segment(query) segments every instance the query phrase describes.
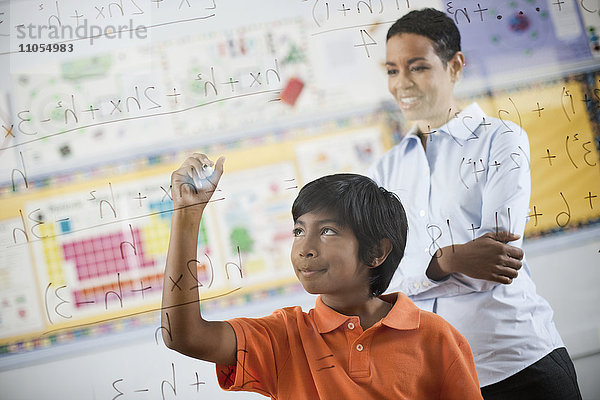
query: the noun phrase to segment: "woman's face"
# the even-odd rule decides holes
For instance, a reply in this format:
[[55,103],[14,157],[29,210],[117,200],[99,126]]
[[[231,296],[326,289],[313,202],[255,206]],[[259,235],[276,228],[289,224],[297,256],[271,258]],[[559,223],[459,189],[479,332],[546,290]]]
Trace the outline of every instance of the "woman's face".
[[436,128],[446,123],[457,109],[450,109],[454,106],[453,88],[462,71],[463,59],[462,53],[458,52],[446,65],[436,53],[431,40],[425,36],[409,33],[403,33],[392,37],[387,41],[386,50],[386,65],[388,76],[388,88],[402,111],[406,119],[417,122],[422,130]]

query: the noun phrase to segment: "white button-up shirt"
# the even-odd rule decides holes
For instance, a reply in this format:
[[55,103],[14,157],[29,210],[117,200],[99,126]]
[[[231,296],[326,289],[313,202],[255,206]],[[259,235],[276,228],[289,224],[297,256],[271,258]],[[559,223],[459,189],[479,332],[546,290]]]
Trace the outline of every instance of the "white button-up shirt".
[[[490,232],[509,231],[522,236],[527,219],[530,196],[530,171],[529,144],[526,132],[515,123],[486,116],[477,104],[472,104],[442,127],[428,134],[425,151],[414,126],[401,141],[371,167],[368,173],[378,184],[397,194],[405,207],[409,223],[409,232],[405,254],[388,288],[388,292],[402,291],[422,309],[439,314],[459,330],[467,339],[473,351],[481,387],[498,382],[529,366],[563,344],[552,320],[553,312],[548,303],[537,294],[525,258],[517,278],[507,285],[471,278],[461,274],[454,274],[441,281],[432,281],[425,274],[431,258],[438,249],[455,244],[462,244]],[[521,247],[522,239],[510,244]]]

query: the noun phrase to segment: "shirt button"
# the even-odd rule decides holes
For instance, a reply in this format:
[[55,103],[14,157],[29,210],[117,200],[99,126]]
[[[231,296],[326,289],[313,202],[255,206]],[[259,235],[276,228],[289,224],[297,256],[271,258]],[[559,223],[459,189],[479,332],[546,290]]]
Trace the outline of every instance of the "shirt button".
[[416,282],[414,283],[413,284],[414,289],[415,288],[419,288],[419,284],[420,283]]
[[419,214],[422,218],[423,217],[426,215],[426,212],[423,210],[420,210]]
[[350,328],[350,330],[354,329],[355,325],[351,322],[349,322],[347,326],[349,330]]
[[429,247],[426,247],[424,250],[426,253],[429,252]]
[[358,344],[356,347],[357,351],[361,352],[363,349],[363,348],[362,344]]
[[425,281],[423,281],[422,284],[424,287],[428,287],[430,284],[429,282]]

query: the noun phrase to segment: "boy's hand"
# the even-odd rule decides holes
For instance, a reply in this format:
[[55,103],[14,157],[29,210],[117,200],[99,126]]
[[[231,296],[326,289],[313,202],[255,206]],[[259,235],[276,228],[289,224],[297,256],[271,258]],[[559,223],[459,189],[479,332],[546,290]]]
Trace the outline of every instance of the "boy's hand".
[[474,240],[461,245],[449,246],[443,249],[442,257],[432,259],[426,274],[433,280],[441,280],[451,273],[461,273],[470,277],[506,284],[512,283],[522,265],[523,252],[520,248],[506,244],[507,242],[517,240],[521,236],[506,232],[499,232],[498,234],[488,233]]
[[199,217],[213,194],[217,189],[217,185],[222,175],[225,158],[221,156],[217,161],[216,164],[205,155],[200,153],[195,153],[190,157],[188,157],[180,167],[171,174],[171,191],[175,210],[180,210],[186,213],[190,213],[194,216]]

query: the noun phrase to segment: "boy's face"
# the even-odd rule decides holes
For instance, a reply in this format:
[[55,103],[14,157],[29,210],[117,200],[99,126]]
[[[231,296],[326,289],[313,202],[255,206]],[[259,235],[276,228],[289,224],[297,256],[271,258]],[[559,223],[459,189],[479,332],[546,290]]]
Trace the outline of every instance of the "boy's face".
[[428,126],[432,129],[440,126],[446,123],[450,116],[449,110],[453,103],[453,87],[462,70],[462,59],[456,59],[457,55],[445,65],[434,50],[433,43],[429,38],[417,34],[403,33],[392,37],[387,41],[386,50],[386,65],[388,76],[388,88],[405,116],[408,120],[417,121],[422,129]]
[[340,299],[348,295],[355,296],[369,291],[369,275],[367,266],[361,262],[358,255],[359,243],[353,231],[348,227],[342,227],[329,212],[308,212],[299,217],[294,225],[294,240],[291,251],[291,259],[296,275],[306,291],[312,294],[335,295],[341,295]]

